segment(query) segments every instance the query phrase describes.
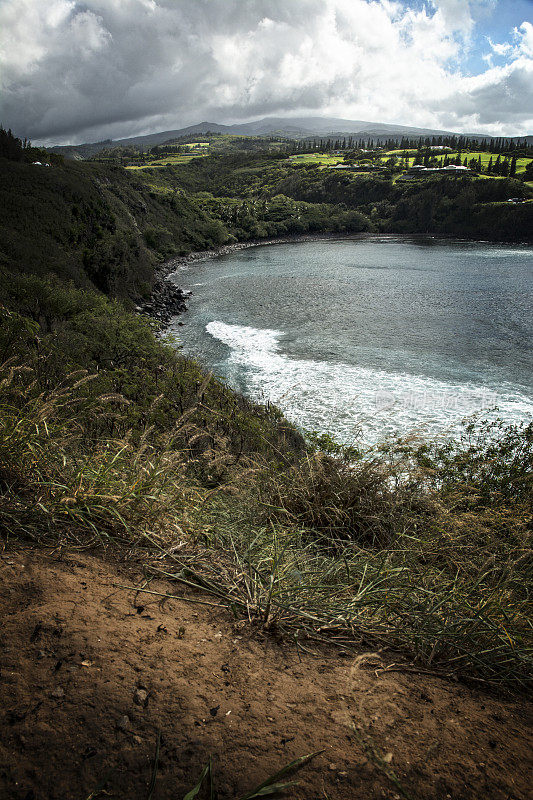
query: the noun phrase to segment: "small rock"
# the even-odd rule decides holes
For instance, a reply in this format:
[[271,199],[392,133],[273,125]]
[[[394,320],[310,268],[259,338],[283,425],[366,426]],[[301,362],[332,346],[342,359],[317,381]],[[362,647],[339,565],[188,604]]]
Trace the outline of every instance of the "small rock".
[[383,761],[388,764],[389,764],[392,762],[393,758],[393,753],[391,752],[387,752],[383,757]]
[[338,770],[337,775],[340,779],[346,779],[348,776],[348,772],[346,771],[339,771]]
[[37,654],[37,658],[40,659],[41,659],[47,656],[46,655],[45,651],[41,650],[39,650]]
[[335,763],[331,763],[328,765],[328,769],[331,771],[335,771],[337,770],[337,766]]
[[148,693],[145,689],[141,688],[137,688],[134,693],[133,699],[135,704],[142,707],[146,707],[148,700]]
[[120,717],[116,724],[116,727],[120,730],[126,732],[128,731],[130,725],[130,721],[129,716],[125,715],[121,717]]
[[63,698],[65,694],[64,690],[60,687],[57,687],[51,692],[51,696],[55,698],[59,699]]

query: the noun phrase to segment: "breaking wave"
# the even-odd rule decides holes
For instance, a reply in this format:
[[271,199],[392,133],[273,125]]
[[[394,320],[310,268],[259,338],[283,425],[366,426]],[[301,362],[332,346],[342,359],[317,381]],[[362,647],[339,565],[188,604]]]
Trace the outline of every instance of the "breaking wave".
[[227,324],[221,321],[212,321],[206,327],[207,333],[230,348],[229,356],[217,366],[231,385],[240,386],[244,383],[246,394],[256,401],[273,403],[281,409],[289,420],[301,427],[330,434],[347,444],[361,438],[370,444],[397,434],[404,436],[413,433],[426,437],[457,433],[462,419],[481,411],[487,416],[497,416],[508,422],[530,421],[533,414],[533,401],[525,395],[518,393],[510,386],[507,393],[504,385],[498,392],[476,384],[455,384],[413,374],[396,373],[333,362],[289,358],[281,352],[282,331]]

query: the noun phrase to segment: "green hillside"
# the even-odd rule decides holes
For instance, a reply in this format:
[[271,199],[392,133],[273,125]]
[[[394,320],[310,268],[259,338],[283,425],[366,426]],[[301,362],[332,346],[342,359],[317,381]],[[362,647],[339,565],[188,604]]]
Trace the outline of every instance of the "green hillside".
[[531,202],[514,206],[503,202],[509,193],[529,195],[523,183],[503,180],[443,180],[399,188],[383,178],[335,175],[313,168],[296,169],[269,153],[203,157],[167,170],[142,171],[142,179],[115,165],[65,162],[46,168],[16,160],[0,159],[1,246],[0,323],[0,532],[4,540],[58,547],[121,546],[138,549],[140,560],[179,547],[182,580],[209,592],[234,615],[268,634],[331,642],[351,652],[361,645],[397,649],[422,669],[519,692],[530,686],[533,656],[530,597],[533,428],[471,425],[460,440],[440,443],[385,442],[375,449],[345,448],[328,438],[310,434],[305,440],[275,407],[251,404],[184,357],[156,324],[130,311],[132,300],[149,294],[155,266],[166,257],[241,239],[306,232],[385,230],[441,231],[515,240],[531,235]]

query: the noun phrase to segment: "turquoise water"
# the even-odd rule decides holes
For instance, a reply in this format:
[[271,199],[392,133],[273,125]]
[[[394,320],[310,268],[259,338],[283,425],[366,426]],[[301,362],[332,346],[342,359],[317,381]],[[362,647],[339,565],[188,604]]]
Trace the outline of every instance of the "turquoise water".
[[257,400],[275,402],[299,426],[333,434],[344,442],[375,441],[395,433],[431,436],[455,431],[463,417],[480,411],[489,416],[496,405],[500,416],[510,421],[531,420],[533,413],[533,316],[530,311],[533,294],[533,247],[387,236],[317,241],[256,247],[190,265],[175,275],[176,283],[193,292],[188,311],[171,325],[184,350],[234,387]]

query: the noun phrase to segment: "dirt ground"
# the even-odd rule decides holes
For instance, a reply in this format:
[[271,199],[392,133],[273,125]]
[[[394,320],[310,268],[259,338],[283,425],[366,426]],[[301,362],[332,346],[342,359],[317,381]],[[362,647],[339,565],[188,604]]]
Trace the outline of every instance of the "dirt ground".
[[[389,653],[343,659],[336,650],[312,655],[234,621],[228,611],[191,601],[210,600],[192,592],[175,601],[115,587],[142,583],[141,563],[109,556],[11,549],[0,553],[0,800],[87,800],[107,776],[104,791],[98,797],[147,800],[157,732],[161,731],[160,759],[152,800],[180,800],[196,783],[203,766],[212,754],[219,799],[234,800],[299,755],[325,750],[300,772],[301,785],[288,793],[295,800],[349,800],[353,798],[400,798],[403,792],[376,765],[372,750],[393,770],[406,794],[417,799],[525,800],[532,797],[532,706],[519,699],[510,700],[431,676],[379,670],[396,659]],[[181,595],[183,586],[161,582],[150,588]],[[351,727],[352,721],[361,728],[357,735]]]

